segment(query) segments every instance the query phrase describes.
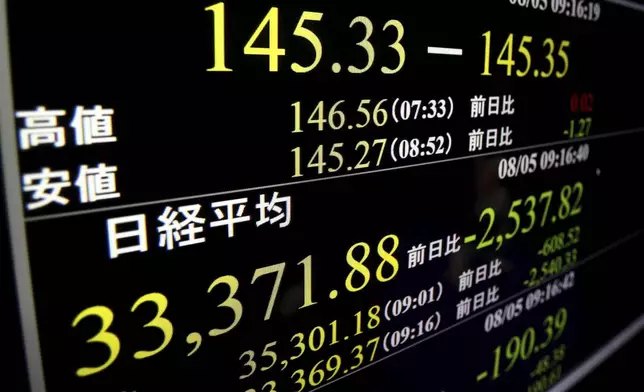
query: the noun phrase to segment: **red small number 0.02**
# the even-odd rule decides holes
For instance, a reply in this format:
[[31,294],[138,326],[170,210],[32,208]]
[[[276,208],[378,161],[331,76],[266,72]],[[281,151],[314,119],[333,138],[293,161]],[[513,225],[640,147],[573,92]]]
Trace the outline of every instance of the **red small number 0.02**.
[[572,113],[577,113],[579,109],[579,97],[577,93],[573,93],[570,100],[570,109]]
[[593,106],[594,98],[593,94],[589,93],[583,93],[581,94],[573,93],[570,100],[570,109],[572,113],[576,113],[580,112],[585,113],[589,113],[593,111]]

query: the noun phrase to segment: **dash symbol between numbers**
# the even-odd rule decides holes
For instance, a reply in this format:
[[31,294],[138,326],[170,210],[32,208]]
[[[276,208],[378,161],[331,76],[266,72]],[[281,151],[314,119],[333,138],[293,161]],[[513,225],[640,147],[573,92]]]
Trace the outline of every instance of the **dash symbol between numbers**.
[[467,237],[466,237],[464,241],[464,243],[467,243],[465,244],[476,241],[477,236],[475,235],[471,235]]
[[452,55],[459,56],[463,55],[463,49],[455,48],[436,47],[428,46],[427,49],[427,53],[429,54],[448,55]]

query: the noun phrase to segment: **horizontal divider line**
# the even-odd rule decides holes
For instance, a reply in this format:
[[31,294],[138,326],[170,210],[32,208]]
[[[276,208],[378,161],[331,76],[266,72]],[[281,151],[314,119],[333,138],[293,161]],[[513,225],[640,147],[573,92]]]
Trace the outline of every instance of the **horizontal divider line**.
[[606,2],[616,5],[632,9],[637,11],[644,12],[644,5],[636,2],[625,0],[606,0]]
[[221,196],[237,193],[247,192],[279,187],[307,184],[343,178],[374,174],[432,165],[506,154],[541,148],[578,143],[606,138],[622,136],[644,132],[644,127],[627,130],[589,136],[583,138],[563,140],[522,147],[518,147],[514,148],[464,156],[414,164],[405,165],[363,172],[311,179],[259,186],[233,190],[212,193],[142,202],[62,213],[49,214],[38,216],[25,218],[25,222],[29,223],[104,212],[147,206],[158,204],[173,203],[201,198]]

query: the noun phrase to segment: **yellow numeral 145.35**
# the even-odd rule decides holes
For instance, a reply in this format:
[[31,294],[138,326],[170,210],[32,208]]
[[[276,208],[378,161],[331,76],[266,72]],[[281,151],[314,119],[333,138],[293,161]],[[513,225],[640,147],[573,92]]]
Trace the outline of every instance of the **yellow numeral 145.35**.
[[[563,40],[559,45],[557,56],[562,60],[563,64],[560,70],[555,71],[555,61],[554,54],[556,44],[551,38],[547,38],[543,41],[541,49],[530,49],[534,38],[530,36],[523,36],[521,39],[517,49],[524,59],[522,68],[517,68],[515,74],[519,77],[523,77],[528,76],[533,64],[531,52],[537,51],[540,53],[546,50],[545,59],[547,63],[547,67],[541,70],[533,69],[533,77],[549,78],[554,73],[557,78],[562,78],[567,74],[569,67],[569,59],[566,50],[570,45],[569,41]],[[515,41],[514,34],[509,34],[496,60],[496,64],[505,67],[507,77],[513,75],[513,69],[516,64],[514,57]],[[485,41],[484,69],[481,75],[486,76],[491,76],[490,65],[492,38],[492,33],[489,31],[483,34]]]

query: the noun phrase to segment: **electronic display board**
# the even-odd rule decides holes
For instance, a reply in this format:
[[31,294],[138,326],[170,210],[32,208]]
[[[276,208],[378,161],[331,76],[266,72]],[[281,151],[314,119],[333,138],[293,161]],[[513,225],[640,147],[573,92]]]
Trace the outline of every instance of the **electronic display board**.
[[556,386],[622,330],[634,336],[644,325],[640,288],[642,276],[641,231],[644,220],[642,91],[644,87],[644,5],[627,1],[546,0],[444,1],[234,1],[105,2],[8,0],[3,3],[0,117],[6,221],[2,284],[13,290],[31,391],[105,392],[202,391],[280,392],[327,391],[545,391]]

